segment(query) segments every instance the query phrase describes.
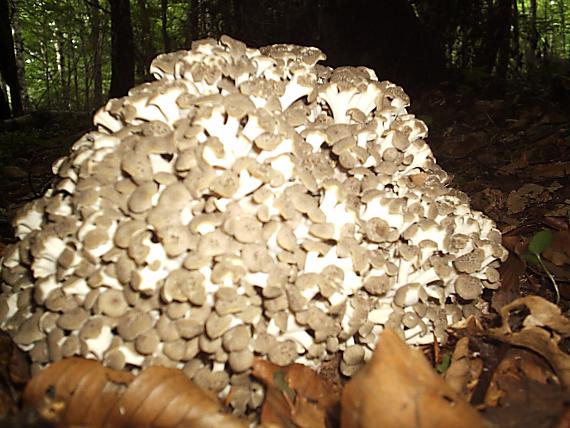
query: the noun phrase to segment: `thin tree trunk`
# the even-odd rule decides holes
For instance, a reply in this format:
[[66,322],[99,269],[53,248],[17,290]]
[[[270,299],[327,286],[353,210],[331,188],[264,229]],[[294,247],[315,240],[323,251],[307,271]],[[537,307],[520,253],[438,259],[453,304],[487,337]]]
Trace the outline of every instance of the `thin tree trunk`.
[[79,110],[80,108],[79,92],[78,79],[78,64],[80,57],[77,57],[75,50],[71,41],[70,40],[69,46],[70,44],[70,55],[71,53],[73,67],[69,67],[70,73],[69,72],[70,85],[71,87],[71,81],[73,81],[74,106],[74,110]]
[[161,26],[163,43],[163,47],[165,52],[170,52],[170,41],[168,33],[168,18],[167,14],[168,8],[168,0],[161,0]]
[[126,95],[128,91],[134,84],[134,52],[133,33],[131,21],[130,5],[129,0],[110,0],[111,8],[111,29],[112,51],[112,70],[111,83],[109,93],[109,98],[114,98]]
[[526,51],[525,57],[527,66],[532,73],[536,67],[537,53],[539,34],[537,28],[537,0],[530,0],[530,8],[529,12],[530,20],[530,26],[527,37],[528,39],[528,47]]
[[0,120],[4,120],[10,118],[10,107],[6,96],[3,88],[0,85]]
[[29,103],[28,88],[25,75],[24,48],[20,24],[19,17],[19,10],[18,6],[19,0],[11,0],[12,8],[13,6],[11,21],[12,25],[15,49],[15,55],[18,75],[18,79],[20,86],[20,94],[23,111],[29,110]]
[[91,107],[98,108],[103,102],[102,76],[101,65],[101,36],[100,27],[101,23],[99,7],[99,0],[90,0],[90,44],[92,53],[92,66],[93,92]]
[[21,90],[18,78],[17,64],[15,54],[10,17],[11,11],[7,0],[0,0],[0,59],[0,71],[3,78],[9,87],[10,91],[11,108],[14,116],[23,114],[23,108],[21,94]]
[[559,1],[558,4],[559,9],[560,25],[561,29],[560,33],[562,44],[562,56],[564,57],[566,53],[566,31],[565,10],[565,6],[563,1]]
[[[46,93],[46,105],[50,108],[51,100],[51,96],[50,94],[51,90],[51,86],[50,82],[51,80],[50,69],[49,46],[49,40],[44,33],[43,37],[42,44],[44,60],[44,79],[46,86],[45,95]],[[48,26],[47,25],[47,19],[44,19],[44,25]]]
[[[90,110],[89,101],[91,97],[91,84],[92,66],[91,55],[83,55],[85,54],[79,56],[76,62],[76,81],[82,80],[83,86],[82,88],[77,88],[78,95],[77,93],[78,108],[86,111]],[[80,45],[79,46],[80,52],[90,52],[88,44],[86,40],[86,31],[84,31],[79,34]],[[82,67],[79,66],[80,62]],[[81,97],[81,103],[79,101]]]
[[510,27],[512,12],[511,7],[512,5],[511,0],[498,0],[494,5],[490,5],[487,12],[486,33],[483,38],[483,43],[476,61],[476,65],[481,67],[490,75],[497,64],[497,58],[499,51],[504,44],[508,42],[510,31]]
[[146,0],[138,0],[137,2],[139,10],[139,24],[141,31],[139,38],[141,46],[137,53],[137,65],[138,75],[146,77],[150,76],[149,71],[150,64],[155,54],[155,49],[154,47],[151,29],[151,24]]
[[520,68],[522,64],[521,65],[520,31],[520,26],[519,19],[520,21],[520,16],[518,8],[518,0],[512,0],[513,16],[512,21],[513,25],[512,36],[513,43],[512,50],[518,68]]
[[66,64],[68,62],[67,55],[65,47],[66,42],[63,34],[61,30],[56,31],[56,37],[55,46],[57,58],[57,65],[60,83],[60,89],[62,92],[62,103],[63,109],[68,109],[70,102],[70,95],[68,81],[66,78],[68,68]]
[[188,0],[187,13],[185,27],[185,33],[186,43],[188,50],[190,47],[192,42],[202,36],[199,28],[198,27],[199,23],[198,19],[200,8],[200,0]]

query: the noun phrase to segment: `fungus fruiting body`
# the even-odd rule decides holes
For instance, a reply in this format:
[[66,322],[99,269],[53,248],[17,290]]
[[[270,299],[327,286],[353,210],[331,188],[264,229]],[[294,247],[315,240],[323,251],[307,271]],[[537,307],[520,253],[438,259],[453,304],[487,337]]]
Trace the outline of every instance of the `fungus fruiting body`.
[[194,42],[191,50],[159,55],[150,66],[156,81],[135,87],[123,98],[110,100],[93,118],[97,129],[76,141],[69,156],[55,163],[56,183],[44,196],[28,205],[13,221],[18,242],[7,250],[1,262],[0,324],[31,357],[36,368],[66,356],[77,355],[97,359],[114,368],[137,368],[155,364],[182,368],[197,383],[225,395],[232,386],[231,404],[239,413],[259,405],[260,388],[248,378],[255,355],[281,365],[299,362],[316,367],[340,351],[342,372],[350,377],[370,357],[379,333],[389,325],[411,344],[445,340],[447,325],[485,310],[481,292],[498,287],[497,264],[507,256],[494,222],[469,207],[466,195],[447,187],[447,175],[436,163],[426,142],[427,126],[405,110],[410,100],[400,87],[379,79],[368,67],[328,68],[317,63],[326,56],[318,49],[284,44],[254,50],[224,35],[219,42],[211,39]]

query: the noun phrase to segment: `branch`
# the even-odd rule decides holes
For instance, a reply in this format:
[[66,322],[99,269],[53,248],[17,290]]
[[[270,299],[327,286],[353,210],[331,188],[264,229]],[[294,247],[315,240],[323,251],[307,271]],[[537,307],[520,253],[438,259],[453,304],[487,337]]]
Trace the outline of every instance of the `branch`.
[[90,0],[84,0],[85,3],[90,6],[95,7],[104,13],[109,14],[110,14],[110,10],[106,9],[97,2],[96,3]]

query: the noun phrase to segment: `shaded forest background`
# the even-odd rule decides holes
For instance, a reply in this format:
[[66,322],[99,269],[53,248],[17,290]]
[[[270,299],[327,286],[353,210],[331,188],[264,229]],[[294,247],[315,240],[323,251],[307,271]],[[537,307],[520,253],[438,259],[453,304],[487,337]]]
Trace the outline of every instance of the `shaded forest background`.
[[329,65],[366,65],[376,70],[380,79],[388,79],[404,86],[411,95],[425,88],[446,82],[463,91],[473,91],[490,97],[503,96],[510,91],[527,91],[541,95],[560,95],[568,86],[570,71],[570,0],[200,0],[0,0],[0,52],[1,64],[0,95],[0,120],[38,110],[92,111],[109,98],[123,95],[135,84],[152,78],[148,73],[150,62],[158,53],[188,48],[194,40],[228,34],[254,47],[283,42],[319,46],[327,55]]

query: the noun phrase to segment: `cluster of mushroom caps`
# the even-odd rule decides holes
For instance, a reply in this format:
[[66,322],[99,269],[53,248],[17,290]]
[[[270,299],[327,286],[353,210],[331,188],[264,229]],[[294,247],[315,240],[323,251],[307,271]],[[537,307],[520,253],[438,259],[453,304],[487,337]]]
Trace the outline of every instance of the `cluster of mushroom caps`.
[[446,187],[447,174],[438,167],[426,142],[427,126],[405,110],[410,101],[401,88],[387,81],[379,82],[374,72],[366,67],[329,68],[316,63],[326,56],[316,48],[281,44],[254,50],[224,35],[219,42],[211,39],[194,42],[191,50],[159,55],[150,67],[157,80],[134,87],[124,98],[110,100],[93,118],[97,128],[74,143],[70,154],[53,165],[57,180],[42,198],[27,205],[13,221],[18,242],[7,249],[1,263],[0,325],[31,358],[36,369],[61,358],[76,355],[98,359],[109,367],[134,369],[155,364],[182,368],[196,383],[225,396],[232,387],[231,404],[239,414],[258,407],[263,397],[259,385],[248,379],[253,360],[257,355],[280,365],[298,362],[316,367],[340,351],[342,372],[350,377],[370,357],[379,333],[387,326],[397,330],[408,342],[418,344],[445,339],[447,325],[486,308],[480,294],[499,285],[498,263],[507,256],[494,222],[470,208],[465,194]]

